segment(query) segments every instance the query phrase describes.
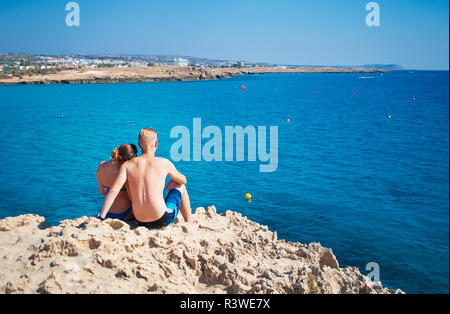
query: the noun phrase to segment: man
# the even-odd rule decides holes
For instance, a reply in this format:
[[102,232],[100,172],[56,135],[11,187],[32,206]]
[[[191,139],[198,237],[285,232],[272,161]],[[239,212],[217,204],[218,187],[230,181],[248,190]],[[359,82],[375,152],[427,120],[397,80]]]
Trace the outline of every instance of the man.
[[[101,212],[96,218],[103,220],[106,216],[117,195],[126,182],[131,200],[134,214],[138,226],[145,226],[149,228],[160,228],[168,226],[173,223],[181,210],[182,217],[177,217],[181,221],[192,222],[191,215],[190,200],[185,185],[187,181],[185,176],[178,172],[172,162],[164,158],[155,157],[155,153],[158,145],[157,134],[152,128],[145,128],[140,131],[139,138],[139,146],[142,151],[142,155],[125,162],[120,169],[119,174],[106,197]],[[163,192],[165,183],[165,179],[167,175],[172,179],[167,186],[169,192],[165,200],[163,197]]]

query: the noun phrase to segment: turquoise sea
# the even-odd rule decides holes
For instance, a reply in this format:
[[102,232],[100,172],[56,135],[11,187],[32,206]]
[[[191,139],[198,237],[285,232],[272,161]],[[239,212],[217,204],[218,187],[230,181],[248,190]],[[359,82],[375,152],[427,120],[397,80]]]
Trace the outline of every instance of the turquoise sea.
[[[241,212],[250,219],[266,225],[284,239],[306,243],[315,241],[333,249],[341,265],[357,266],[366,275],[365,266],[371,262],[379,263],[381,280],[384,286],[401,289],[408,293],[449,293],[449,75],[448,71],[400,71],[383,74],[289,74],[253,75],[214,81],[101,84],[84,85],[0,86],[0,218],[27,213],[43,214],[52,225],[63,219],[98,214],[104,197],[98,193],[95,172],[100,161],[107,160],[115,147],[124,143],[136,143],[139,129],[151,126],[159,132],[159,156],[169,157],[170,146],[176,141],[169,136],[173,127],[183,125],[192,130],[193,118],[201,118],[203,128],[213,124],[224,130],[225,126],[278,126],[278,170],[271,173],[259,173],[259,162],[176,162],[177,168],[188,177],[188,186],[193,207],[215,205],[220,212],[230,209]],[[245,192],[254,195],[251,204],[245,200]],[[244,91],[240,89],[243,84],[248,88]]]

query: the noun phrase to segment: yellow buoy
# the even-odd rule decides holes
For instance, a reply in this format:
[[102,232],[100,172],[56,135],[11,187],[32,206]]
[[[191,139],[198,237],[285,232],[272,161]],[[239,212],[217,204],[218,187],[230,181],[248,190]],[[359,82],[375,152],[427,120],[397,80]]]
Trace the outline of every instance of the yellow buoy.
[[389,115],[388,118],[391,119],[391,115]]
[[245,195],[246,199],[250,200],[252,197],[253,196],[249,193],[248,193]]

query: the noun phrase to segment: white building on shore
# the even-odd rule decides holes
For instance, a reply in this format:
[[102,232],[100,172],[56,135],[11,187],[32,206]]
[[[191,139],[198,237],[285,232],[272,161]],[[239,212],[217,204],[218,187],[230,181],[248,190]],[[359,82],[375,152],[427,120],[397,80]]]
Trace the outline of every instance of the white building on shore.
[[188,66],[189,62],[189,60],[188,59],[180,58],[176,58],[174,59],[169,63],[170,65],[183,66]]

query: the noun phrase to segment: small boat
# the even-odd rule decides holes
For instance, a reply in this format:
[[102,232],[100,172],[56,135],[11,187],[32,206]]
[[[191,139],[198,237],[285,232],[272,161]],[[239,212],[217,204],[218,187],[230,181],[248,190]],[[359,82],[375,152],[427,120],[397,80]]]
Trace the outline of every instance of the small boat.
[[244,84],[243,86],[242,84],[241,89],[242,90],[247,90],[247,89]]

